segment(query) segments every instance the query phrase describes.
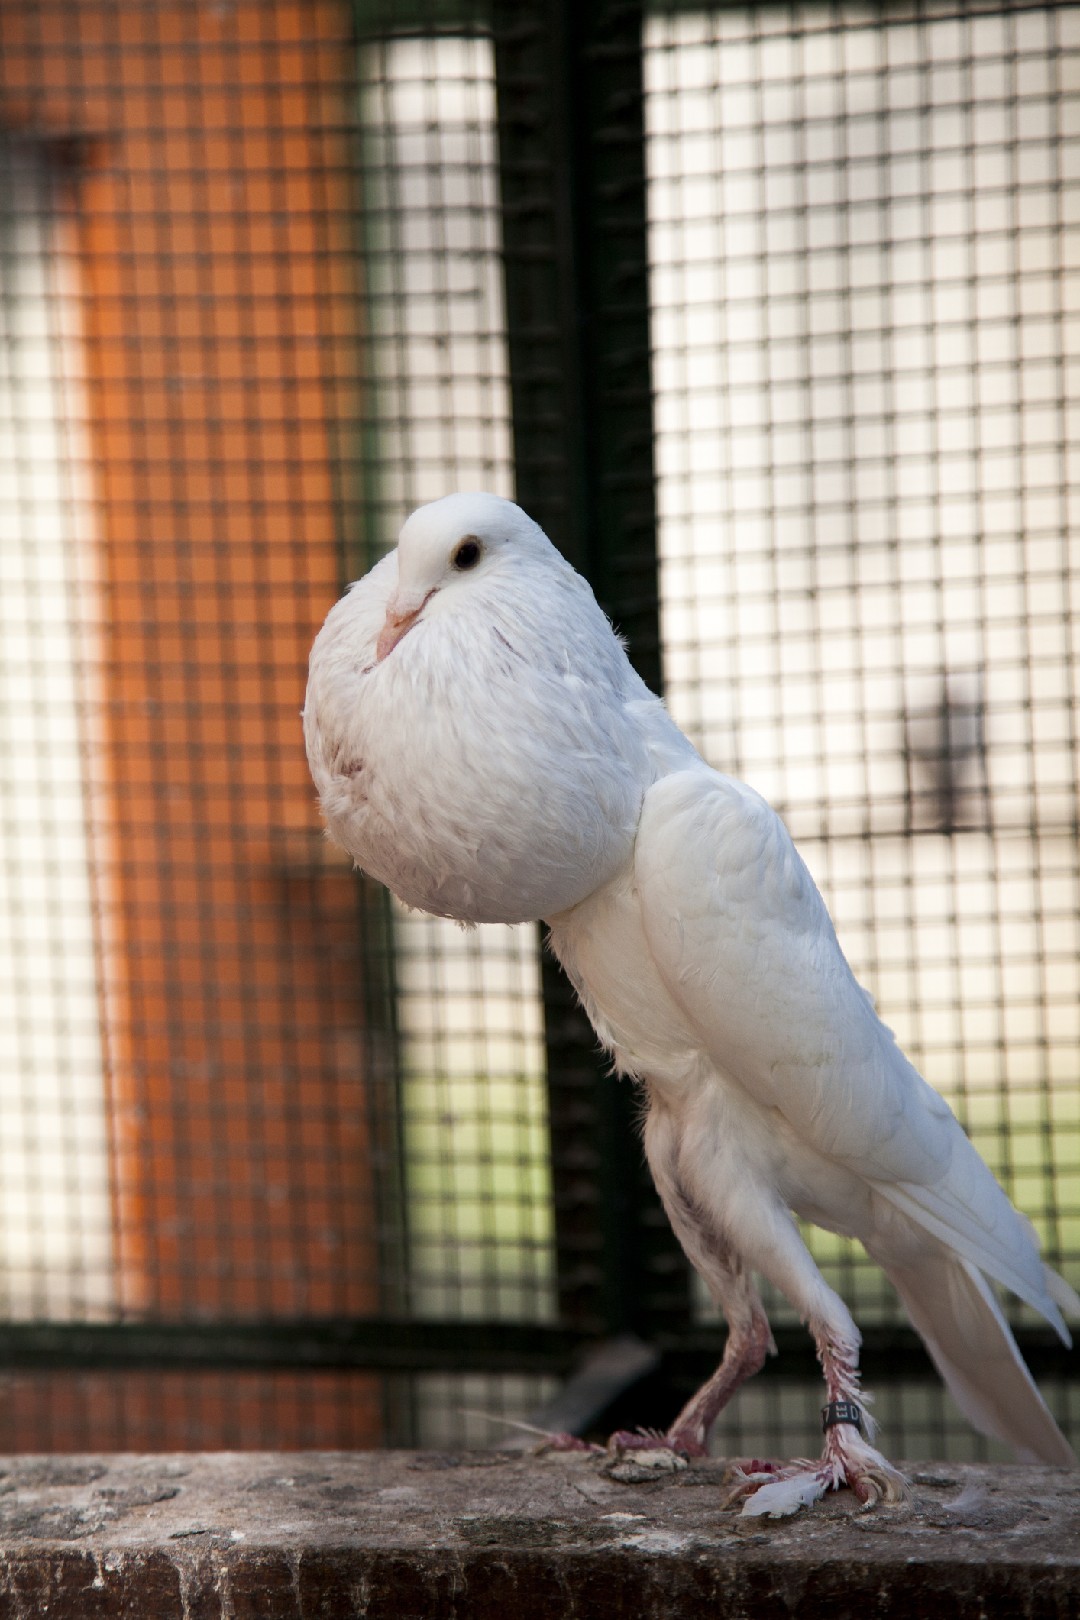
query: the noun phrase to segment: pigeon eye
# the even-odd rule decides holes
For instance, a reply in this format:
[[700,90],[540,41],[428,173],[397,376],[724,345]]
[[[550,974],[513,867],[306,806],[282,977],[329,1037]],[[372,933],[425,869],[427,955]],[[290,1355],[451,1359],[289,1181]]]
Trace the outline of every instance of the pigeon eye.
[[482,548],[476,539],[470,537],[461,541],[454,552],[452,558],[452,563],[455,569],[462,571],[466,571],[474,567],[480,559]]

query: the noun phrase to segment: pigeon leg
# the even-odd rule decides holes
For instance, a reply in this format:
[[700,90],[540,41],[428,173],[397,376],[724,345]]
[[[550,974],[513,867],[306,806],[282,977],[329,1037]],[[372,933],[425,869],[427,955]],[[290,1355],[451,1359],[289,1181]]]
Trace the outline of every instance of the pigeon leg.
[[669,1432],[669,1438],[678,1449],[705,1454],[709,1434],[715,1419],[742,1385],[760,1370],[768,1354],[775,1354],[775,1346],[763,1306],[754,1289],[747,1286],[749,1309],[745,1309],[741,1298],[739,1311],[733,1309],[730,1301],[725,1301],[729,1330],[723,1358],[718,1369],[695,1394],[679,1414]]
[[609,1438],[608,1447],[619,1450],[669,1449],[686,1456],[706,1456],[708,1436],[715,1419],[741,1386],[761,1368],[767,1355],[775,1349],[764,1308],[749,1280],[733,1272],[729,1274],[733,1287],[723,1300],[729,1327],[723,1358],[715,1373],[702,1385],[680,1412],[666,1433],[659,1435],[642,1432],[618,1431]]
[[734,1490],[728,1500],[747,1497],[742,1510],[745,1515],[787,1516],[832,1490],[847,1484],[864,1504],[902,1501],[907,1489],[905,1480],[870,1443],[874,1424],[863,1408],[858,1367],[859,1332],[844,1302],[825,1282],[787,1212],[759,1204],[758,1240],[750,1260],[790,1299],[811,1330],[826,1383],[827,1401],[822,1414],[825,1439],[820,1461],[801,1459],[778,1469],[734,1470]]
[[[682,1188],[675,1172],[673,1157],[656,1126],[656,1110],[646,1126],[646,1143],[654,1176],[664,1206],[680,1244],[723,1311],[728,1324],[728,1336],[720,1366],[685,1405],[666,1432],[621,1430],[609,1436],[608,1452],[670,1451],[686,1457],[707,1455],[708,1434],[717,1416],[745,1381],[759,1370],[768,1354],[776,1352],[764,1306],[746,1268],[720,1236],[716,1225]],[[598,1449],[570,1434],[549,1435],[543,1449],[588,1451]]]
[[720,1366],[683,1408],[665,1434],[619,1431],[611,1436],[608,1447],[620,1450],[669,1449],[687,1456],[706,1456],[709,1432],[715,1420],[743,1383],[759,1371],[768,1354],[776,1352],[764,1306],[747,1270],[722,1237],[716,1225],[680,1184],[670,1153],[665,1153],[661,1130],[656,1130],[656,1109],[646,1128],[646,1143],[654,1179],[675,1234],[688,1257],[721,1308],[728,1323],[728,1337]]
[[831,1471],[830,1488],[835,1489],[846,1483],[864,1505],[870,1506],[880,1501],[896,1503],[908,1495],[907,1481],[869,1442],[873,1429],[872,1421],[862,1412],[858,1366],[858,1342],[833,1339],[825,1326],[810,1324],[825,1377],[828,1396],[822,1415],[825,1440],[821,1467]]
[[[686,1404],[666,1432],[619,1430],[609,1437],[606,1449],[610,1452],[656,1451],[665,1449],[686,1457],[707,1455],[708,1434],[717,1416],[745,1381],[759,1370],[769,1352],[775,1349],[764,1309],[753,1288],[747,1286],[749,1308],[728,1309],[729,1330],[723,1357],[719,1367]],[[568,1433],[552,1433],[544,1437],[542,1450],[595,1452],[602,1449]]]
[[839,1337],[823,1323],[810,1323],[827,1384],[828,1401],[823,1410],[824,1445],[821,1460],[800,1459],[781,1469],[756,1463],[732,1469],[732,1487],[724,1505],[743,1498],[743,1516],[786,1516],[846,1484],[864,1505],[902,1501],[907,1494],[906,1481],[864,1437],[863,1425],[870,1429],[870,1422],[862,1407],[857,1364],[857,1340]]

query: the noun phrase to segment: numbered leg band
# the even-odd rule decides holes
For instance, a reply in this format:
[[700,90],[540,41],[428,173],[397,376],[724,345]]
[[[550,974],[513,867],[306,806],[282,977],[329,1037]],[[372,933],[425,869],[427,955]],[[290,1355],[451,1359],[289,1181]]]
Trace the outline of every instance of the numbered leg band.
[[861,1409],[855,1402],[848,1400],[838,1400],[830,1402],[822,1408],[822,1427],[824,1431],[841,1424],[849,1424],[860,1428],[862,1419]]

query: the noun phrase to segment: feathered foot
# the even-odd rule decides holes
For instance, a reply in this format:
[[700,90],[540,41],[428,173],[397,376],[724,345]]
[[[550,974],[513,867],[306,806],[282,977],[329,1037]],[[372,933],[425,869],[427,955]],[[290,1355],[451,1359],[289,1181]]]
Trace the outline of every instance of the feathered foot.
[[732,1471],[725,1506],[741,1499],[743,1516],[785,1517],[820,1499],[826,1492],[848,1486],[865,1507],[902,1501],[907,1495],[907,1482],[873,1446],[860,1428],[864,1424],[872,1436],[872,1422],[860,1405],[857,1343],[829,1333],[824,1326],[811,1324],[830,1397],[822,1413],[825,1439],[820,1462],[802,1459],[781,1467],[755,1461],[744,1467],[737,1464]]
[[577,1452],[598,1455],[604,1455],[605,1448],[596,1443],[587,1441],[566,1431],[543,1431],[535,1428],[533,1432],[541,1436],[537,1444],[533,1449],[535,1455],[542,1455],[551,1452]]
[[627,1454],[647,1452],[669,1452],[678,1457],[702,1456],[707,1454],[706,1448],[691,1436],[680,1434],[676,1428],[666,1433],[653,1430],[617,1431],[611,1435],[605,1445],[586,1440],[567,1431],[554,1431],[521,1421],[472,1409],[462,1409],[465,1415],[482,1417],[491,1422],[536,1436],[537,1444],[532,1448],[535,1456],[551,1452],[589,1454],[616,1460]]
[[587,1441],[570,1433],[535,1431],[542,1436],[536,1450],[538,1454],[549,1452],[581,1452],[618,1458],[628,1454],[665,1451],[684,1458],[707,1455],[706,1447],[689,1436],[681,1436],[673,1430],[667,1433],[643,1429],[635,1431],[616,1431],[610,1435],[605,1445]]
[[729,1506],[742,1499],[742,1516],[785,1517],[822,1498],[826,1492],[848,1486],[867,1509],[879,1503],[898,1503],[907,1497],[907,1482],[859,1432],[854,1425],[846,1423],[828,1430],[821,1460],[799,1459],[784,1467],[754,1460],[746,1465],[736,1464],[728,1476],[730,1487],[722,1505]]
[[[608,1439],[606,1451],[616,1455],[646,1452],[667,1452],[684,1459],[708,1456],[707,1438],[716,1418],[744,1382],[759,1370],[769,1352],[776,1352],[765,1311],[746,1277],[731,1270],[713,1271],[714,1281],[722,1274],[725,1304],[729,1320],[728,1336],[721,1365],[684,1406],[667,1431],[645,1429],[616,1431]],[[687,1221],[685,1209],[668,1201],[685,1228]],[[720,1264],[713,1254],[714,1268]]]
[[678,1456],[689,1457],[707,1456],[707,1447],[692,1435],[681,1431],[675,1426],[667,1432],[642,1429],[634,1431],[619,1430],[611,1434],[607,1442],[607,1451],[620,1454],[647,1451],[669,1451]]

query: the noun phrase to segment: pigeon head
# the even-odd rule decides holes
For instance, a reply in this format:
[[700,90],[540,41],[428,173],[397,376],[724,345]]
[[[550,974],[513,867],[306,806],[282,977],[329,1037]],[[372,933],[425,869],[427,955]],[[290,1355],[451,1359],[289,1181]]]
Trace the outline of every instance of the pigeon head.
[[557,555],[541,528],[511,501],[486,493],[457,493],[424,505],[412,513],[400,532],[398,547],[398,583],[388,602],[385,621],[377,641],[376,661],[384,659],[426,612],[435,613],[450,608],[475,580],[503,566],[522,550]]
[[490,494],[455,494],[419,508],[404,524],[397,549],[381,559],[333,605],[312,650],[303,721],[309,761],[329,828],[364,870],[387,885],[406,905],[468,923],[533,921],[560,915],[627,865],[644,791],[670,750],[665,739],[680,736],[635,673],[590,587],[530,518],[513,503]]

